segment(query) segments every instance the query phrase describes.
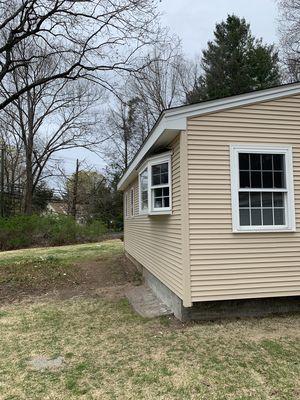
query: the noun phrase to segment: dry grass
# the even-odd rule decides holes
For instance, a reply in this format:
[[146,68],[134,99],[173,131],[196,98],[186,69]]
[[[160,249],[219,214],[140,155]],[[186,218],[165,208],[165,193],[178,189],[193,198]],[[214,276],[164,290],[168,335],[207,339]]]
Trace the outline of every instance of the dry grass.
[[[250,400],[296,400],[300,398],[300,367],[299,362],[300,340],[300,316],[279,317],[183,325],[170,318],[146,320],[135,315],[125,300],[108,300],[100,296],[93,298],[83,297],[66,300],[43,300],[37,298],[35,302],[6,305],[0,308],[0,400],[23,400],[123,399],[157,399]],[[32,371],[27,364],[30,358],[39,355],[50,357],[63,356],[66,360],[64,369],[44,372]],[[114,243],[105,247],[105,251],[119,252],[122,245]]]
[[[169,399],[278,399],[295,400],[299,398],[299,349],[300,318],[295,316],[255,320],[196,324],[184,326],[166,318],[148,321],[135,316],[125,301],[109,302],[102,299],[78,299],[31,304],[21,304],[2,308],[0,322],[0,371],[0,399],[19,399]],[[65,368],[55,372],[33,372],[27,365],[29,358],[38,355],[53,357],[60,355],[66,358]]]

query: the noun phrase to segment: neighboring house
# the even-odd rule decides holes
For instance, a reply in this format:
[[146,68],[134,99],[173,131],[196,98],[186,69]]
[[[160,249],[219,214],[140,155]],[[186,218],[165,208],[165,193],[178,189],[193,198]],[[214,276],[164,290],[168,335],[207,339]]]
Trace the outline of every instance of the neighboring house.
[[[46,214],[65,215],[71,215],[68,203],[61,201],[56,201],[52,202],[49,202],[46,209]],[[77,203],[76,208],[76,222],[80,224],[81,224],[85,223],[86,219],[84,206]]]
[[221,315],[225,311],[235,316],[241,309],[246,314],[256,314],[263,309],[268,312],[299,307],[300,279],[300,83],[296,83],[227,98],[174,108],[163,112],[152,131],[119,182],[118,189],[124,191],[124,237],[126,254],[143,267],[146,280],[160,298],[168,304],[179,318]]
[[46,212],[51,214],[62,215],[67,215],[68,213],[68,204],[64,202],[60,202],[56,201],[57,202],[49,202],[47,205]]

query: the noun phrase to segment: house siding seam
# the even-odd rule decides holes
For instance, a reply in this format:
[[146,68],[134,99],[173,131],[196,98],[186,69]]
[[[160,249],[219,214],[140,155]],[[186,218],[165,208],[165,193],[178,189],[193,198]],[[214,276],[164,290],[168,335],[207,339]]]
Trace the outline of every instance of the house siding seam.
[[[300,217],[300,95],[264,102],[192,118],[188,120],[188,194],[190,230],[189,246],[191,269],[190,277],[191,287],[191,298],[193,302],[202,301],[291,296],[300,295],[300,233],[299,229]],[[296,232],[246,233],[232,233],[230,159],[230,144],[252,144],[291,145],[293,149],[293,163],[296,219]]]
[[157,216],[139,215],[138,186],[138,177],[126,190],[128,193],[133,185],[134,187],[135,201],[134,214],[133,218],[124,218],[124,242],[125,250],[178,296],[182,299],[183,293],[183,276],[181,238],[182,240],[181,223],[180,160],[180,143],[179,136],[171,143],[172,151],[172,215],[161,215]]

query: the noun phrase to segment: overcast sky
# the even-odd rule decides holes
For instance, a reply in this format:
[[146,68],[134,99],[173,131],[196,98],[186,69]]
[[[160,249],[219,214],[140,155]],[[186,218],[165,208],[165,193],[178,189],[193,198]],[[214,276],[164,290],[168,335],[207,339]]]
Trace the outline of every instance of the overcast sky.
[[[193,58],[200,55],[202,50],[206,47],[207,41],[213,38],[213,33],[216,23],[226,19],[227,15],[233,13],[240,17],[244,17],[250,24],[252,32],[256,37],[262,37],[265,42],[270,43],[278,43],[277,26],[278,11],[275,0],[161,0],[160,7],[163,14],[162,19],[163,25],[168,26],[171,32],[176,34],[182,41],[183,50],[187,56]],[[99,170],[106,165],[101,158],[96,155],[91,153],[86,150],[76,149],[60,153],[60,157],[66,156],[65,165],[67,173],[72,173],[75,169],[76,157],[87,159],[85,161]]]
[[213,38],[213,33],[216,23],[226,19],[228,14],[235,14],[240,17],[244,17],[250,24],[252,32],[256,37],[262,37],[267,43],[275,43],[278,41],[277,30],[277,24],[278,12],[275,0],[161,0],[160,7],[163,14],[162,18],[163,24],[169,27],[171,31],[177,34],[182,40],[183,49],[187,55],[192,57],[201,53],[201,50],[205,48],[207,41]]

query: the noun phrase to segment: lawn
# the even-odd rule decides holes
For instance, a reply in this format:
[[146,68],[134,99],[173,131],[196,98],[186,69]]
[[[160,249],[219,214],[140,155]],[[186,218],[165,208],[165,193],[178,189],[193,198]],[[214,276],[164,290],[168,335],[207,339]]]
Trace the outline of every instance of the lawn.
[[[52,296],[28,292],[19,303],[12,298],[8,304],[4,297],[0,311],[0,399],[51,399],[55,400],[90,399],[198,399],[211,400],[282,399],[291,400],[300,398],[300,316],[274,317],[270,318],[182,324],[169,317],[147,320],[135,315],[124,298],[121,290],[114,292],[113,288],[138,283],[135,274],[123,260],[121,241],[112,241],[94,245],[68,246],[63,248],[46,250],[40,249],[0,254],[1,268],[13,278],[12,265],[16,266],[17,270],[14,282],[27,289],[34,265],[40,257],[47,260],[36,269],[48,269],[49,257],[55,259],[52,275],[55,289]],[[49,371],[34,371],[27,363],[34,356],[64,357],[63,369]],[[77,287],[83,287],[79,297],[56,297],[54,293],[66,290],[67,282],[60,286],[58,282],[65,272],[72,275],[71,270],[78,275]],[[82,264],[89,263],[101,271],[99,277],[105,276],[104,283],[106,290],[99,290],[88,281],[80,278],[83,269],[75,269]],[[44,288],[46,272],[37,274],[36,284]],[[2,279],[7,286],[7,274],[3,272]],[[111,282],[107,277],[111,270]],[[60,274],[53,273],[58,267]],[[23,267],[25,272],[19,273]],[[87,284],[91,292],[86,290]]]

